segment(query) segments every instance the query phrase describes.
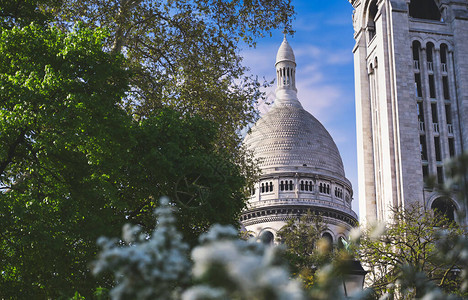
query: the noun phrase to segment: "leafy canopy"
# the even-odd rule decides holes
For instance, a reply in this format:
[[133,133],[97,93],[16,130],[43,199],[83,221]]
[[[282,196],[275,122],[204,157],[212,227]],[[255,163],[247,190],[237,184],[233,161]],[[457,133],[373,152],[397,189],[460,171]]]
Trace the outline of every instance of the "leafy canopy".
[[0,223],[3,229],[0,235],[0,297],[32,296],[45,298],[74,295],[75,290],[88,297],[98,285],[109,287],[112,281],[98,280],[89,275],[88,264],[97,252],[95,241],[102,235],[116,235],[125,221],[138,224],[148,233],[154,225],[152,211],[157,205],[154,200],[165,194],[175,198],[174,207],[179,217],[179,225],[188,243],[195,243],[197,236],[215,222],[237,225],[239,213],[245,204],[243,190],[245,179],[228,153],[216,149],[215,138],[219,129],[214,123],[195,116],[187,116],[169,109],[161,109],[152,116],[136,122],[122,108],[120,104],[127,90],[128,72],[122,69],[122,57],[102,51],[102,41],[106,36],[102,30],[93,30],[80,26],[66,34],[57,29],[30,25],[22,28],[2,29],[0,33],[0,137]]
[[121,59],[102,51],[103,32],[90,30],[79,26],[66,35],[55,29],[45,29],[35,24],[21,28],[0,29],[0,135],[0,219],[2,230],[0,245],[1,259],[0,296],[14,295],[42,297],[56,297],[62,290],[75,289],[94,282],[86,271],[86,263],[95,251],[94,241],[101,234],[115,232],[115,227],[107,227],[116,218],[113,211],[113,198],[116,192],[115,181],[116,173],[124,159],[120,151],[128,142],[126,125],[131,119],[116,105],[123,95],[127,85],[127,74],[120,68]]
[[247,75],[247,68],[243,65],[239,49],[242,45],[255,46],[255,40],[277,29],[290,31],[290,20],[293,15],[293,7],[290,0],[261,0],[249,1],[227,0],[112,0],[108,1],[92,0],[65,0],[61,10],[56,16],[56,22],[65,27],[72,22],[81,21],[91,28],[108,27],[110,35],[106,42],[107,48],[114,53],[123,53],[127,59],[127,67],[133,71],[131,82],[132,89],[126,98],[127,109],[139,117],[150,116],[154,111],[163,106],[168,106],[186,114],[197,114],[218,124],[221,128],[217,137],[220,147],[228,147],[233,155],[240,155],[239,138],[236,132],[257,118],[256,102],[262,95],[259,90],[261,85],[256,78]]

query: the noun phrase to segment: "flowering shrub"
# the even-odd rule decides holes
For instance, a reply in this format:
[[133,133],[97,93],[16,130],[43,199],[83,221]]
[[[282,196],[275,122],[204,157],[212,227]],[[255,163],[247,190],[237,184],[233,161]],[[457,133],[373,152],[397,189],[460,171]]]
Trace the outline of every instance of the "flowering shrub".
[[304,293],[299,282],[295,280],[291,280],[288,271],[279,255],[282,248],[266,245],[252,240],[246,241],[238,239],[238,234],[234,227],[215,225],[208,232],[200,237],[201,245],[192,250],[192,258],[194,262],[192,273],[194,279],[198,284],[184,292],[182,296],[183,300],[214,299],[304,299]]
[[[136,226],[124,226],[122,240],[101,238],[98,243],[103,249],[93,267],[93,272],[97,275],[109,270],[113,274],[116,282],[109,295],[114,299],[179,299],[183,300],[238,299],[293,299],[345,299],[343,292],[343,276],[349,271],[346,263],[351,258],[346,250],[331,263],[318,270],[312,287],[306,291],[298,280],[292,278],[284,260],[283,247],[263,244],[254,239],[246,241],[238,238],[238,232],[231,226],[215,225],[199,239],[200,245],[194,248],[189,256],[189,246],[182,241],[182,237],[175,227],[175,219],[172,214],[172,207],[167,199],[162,199],[160,208],[156,210],[157,223],[154,232],[150,235],[143,234]],[[447,293],[428,278],[426,273],[412,264],[398,266],[398,271],[393,281],[389,282],[385,292],[379,295],[368,289],[354,295],[351,299],[408,299],[417,289],[420,299],[459,299],[457,295]],[[439,259],[446,262],[456,260],[461,271],[460,279],[463,292],[468,286],[468,276],[466,272],[468,265],[468,243],[465,236],[454,237],[441,230],[436,246],[439,250]],[[363,238],[356,229],[351,236],[351,243],[358,247],[358,240]],[[376,229],[368,235],[373,239],[386,235],[380,230]]]
[[93,273],[97,274],[107,271],[113,271],[116,283],[115,287],[111,290],[110,295],[113,299],[178,299],[182,290],[190,281],[190,272],[191,264],[188,258],[189,246],[182,241],[182,237],[175,227],[175,220],[167,198],[162,198],[160,207],[156,209],[157,225],[154,231],[150,237],[140,231],[138,227],[128,225],[124,226],[122,240],[103,238],[98,239],[98,243],[103,249],[93,267]]
[[[161,199],[161,205],[155,212],[157,219],[156,228],[151,236],[141,233],[137,226],[124,226],[122,240],[102,238],[97,242],[103,249],[93,267],[93,274],[100,274],[106,271],[112,271],[117,285],[109,292],[112,299],[182,299],[186,300],[205,299],[282,299],[287,300],[304,299],[304,293],[299,282],[290,278],[288,270],[279,255],[281,248],[262,244],[252,240],[246,241],[238,239],[238,232],[231,226],[214,225],[209,231],[200,237],[200,246],[194,248],[191,255],[193,266],[188,257],[188,245],[183,242],[180,234],[175,227],[175,219],[172,214],[172,209],[167,199]],[[192,286],[187,288],[192,280]]]

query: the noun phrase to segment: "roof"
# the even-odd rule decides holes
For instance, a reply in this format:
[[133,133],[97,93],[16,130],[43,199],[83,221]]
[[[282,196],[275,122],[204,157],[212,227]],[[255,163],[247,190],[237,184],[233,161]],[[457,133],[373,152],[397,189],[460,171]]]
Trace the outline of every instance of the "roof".
[[259,165],[261,169],[267,169],[275,167],[290,167],[290,168],[307,166],[314,173],[318,173],[327,174],[344,178],[345,176],[342,159],[336,145],[331,136],[322,124],[313,116],[301,107],[297,106],[276,105],[252,127],[250,132],[246,137],[244,142],[248,149],[253,150],[255,157],[261,161]]

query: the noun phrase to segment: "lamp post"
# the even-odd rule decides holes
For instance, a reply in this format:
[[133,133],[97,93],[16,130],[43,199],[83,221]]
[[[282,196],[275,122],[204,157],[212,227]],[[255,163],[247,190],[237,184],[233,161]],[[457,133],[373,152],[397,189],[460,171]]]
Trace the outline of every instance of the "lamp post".
[[348,272],[344,275],[343,280],[343,284],[344,294],[346,298],[350,298],[358,292],[363,290],[364,281],[365,275],[368,273],[363,268],[359,260],[349,260],[347,263],[348,268]]

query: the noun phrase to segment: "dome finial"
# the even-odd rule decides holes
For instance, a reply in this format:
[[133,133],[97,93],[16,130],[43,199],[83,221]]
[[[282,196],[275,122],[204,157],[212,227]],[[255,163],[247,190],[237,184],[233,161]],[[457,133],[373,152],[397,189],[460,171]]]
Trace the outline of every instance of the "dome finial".
[[276,63],[278,63],[282,61],[290,61],[294,63],[295,63],[295,56],[293,51],[287,40],[286,36],[286,32],[284,35],[284,38],[278,50],[276,58]]
[[296,81],[295,77],[296,69],[295,57],[292,48],[289,44],[286,37],[286,31],[284,31],[284,37],[283,41],[280,46],[277,53],[275,66],[277,73],[277,84],[275,105],[282,105],[302,107],[297,97]]

